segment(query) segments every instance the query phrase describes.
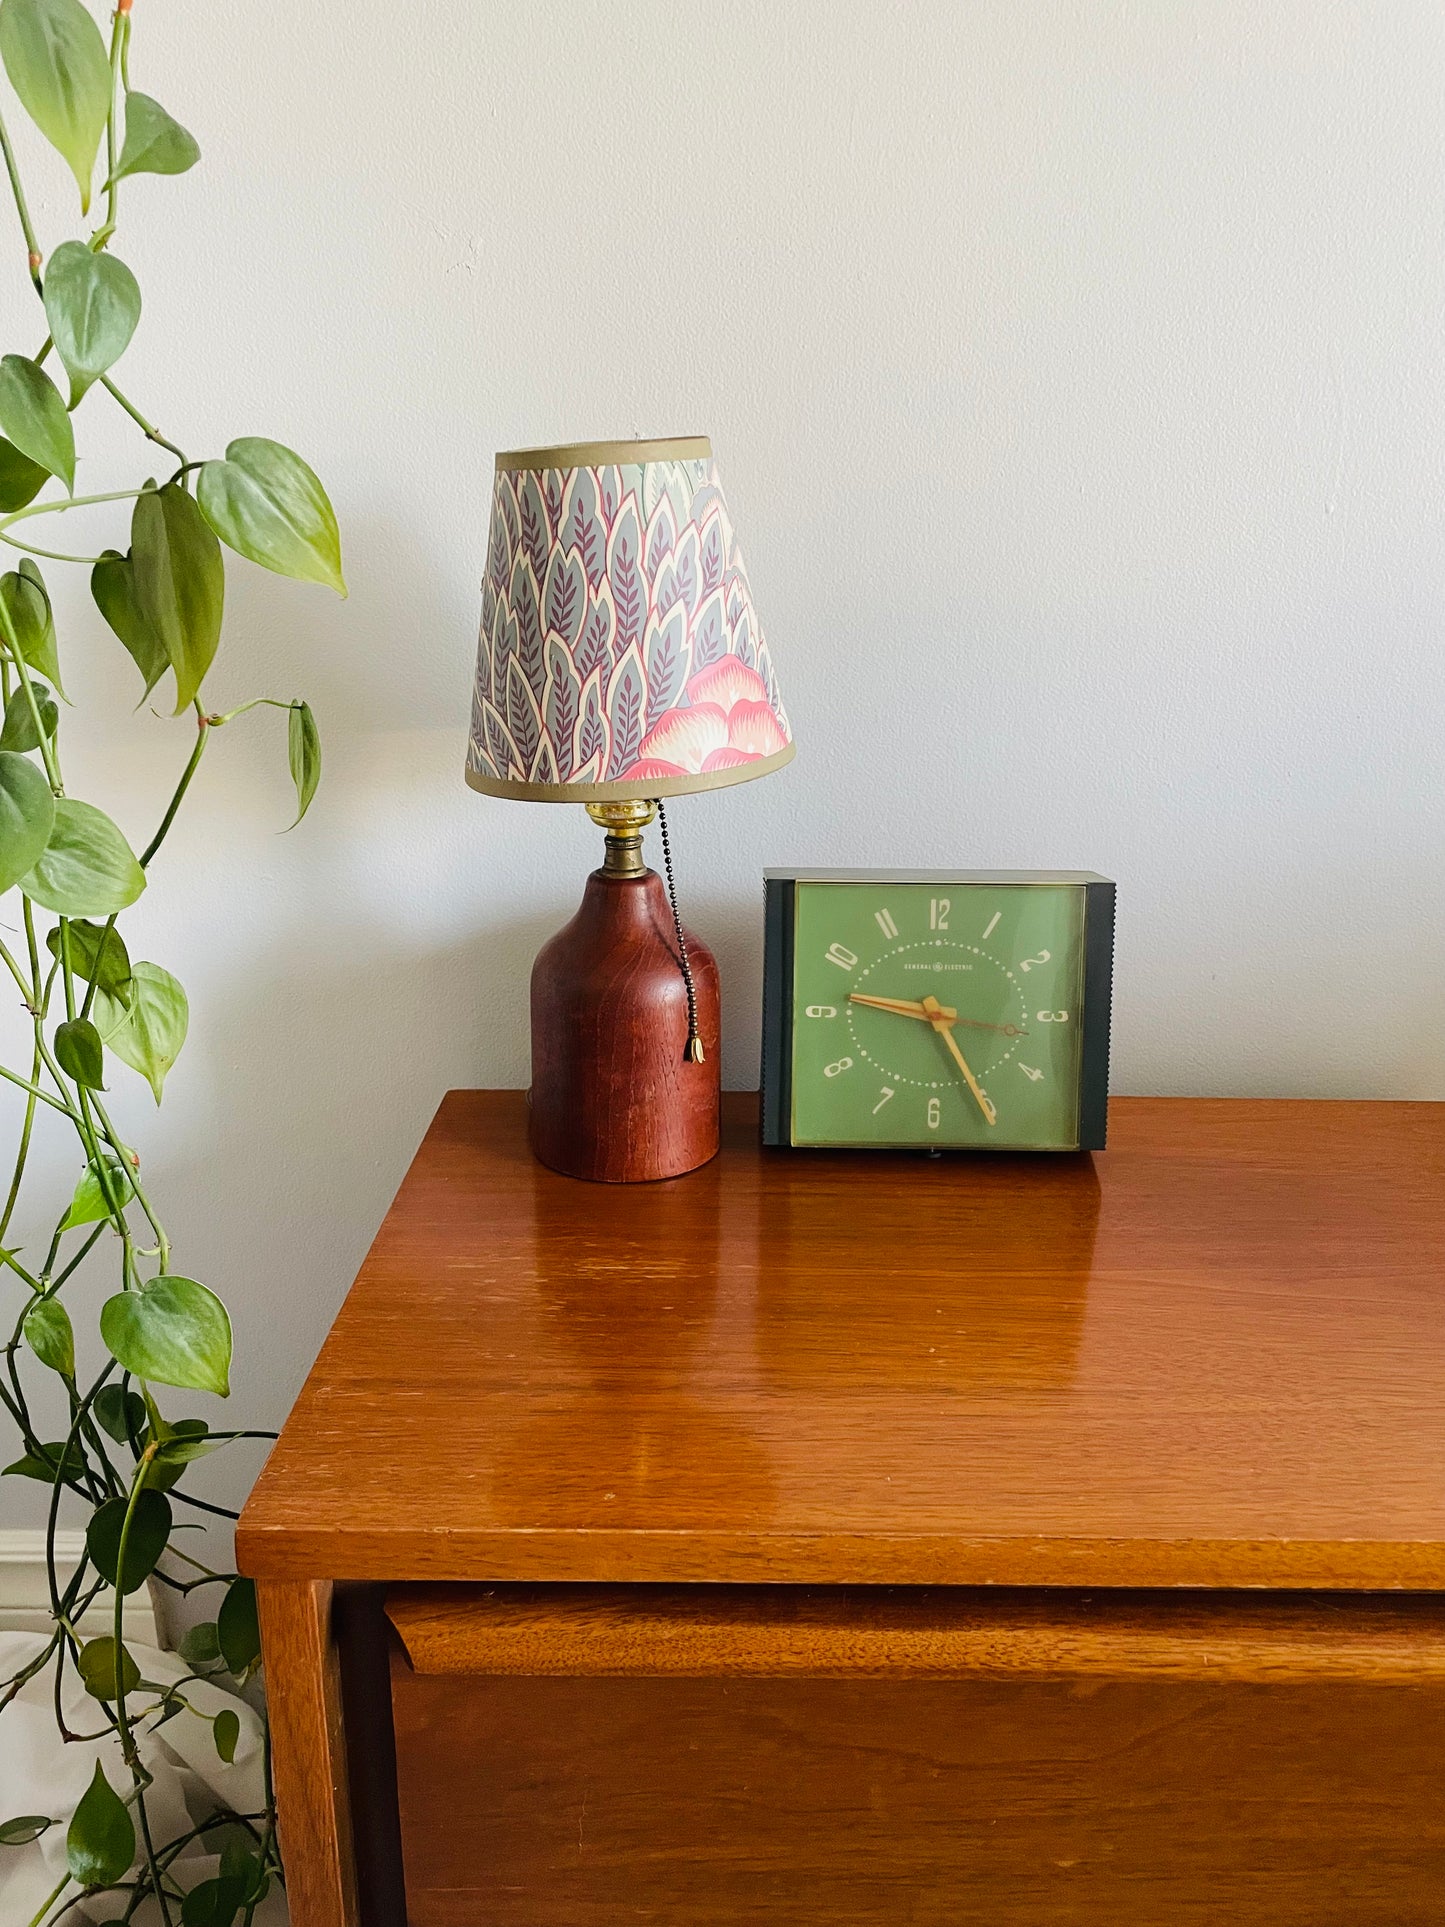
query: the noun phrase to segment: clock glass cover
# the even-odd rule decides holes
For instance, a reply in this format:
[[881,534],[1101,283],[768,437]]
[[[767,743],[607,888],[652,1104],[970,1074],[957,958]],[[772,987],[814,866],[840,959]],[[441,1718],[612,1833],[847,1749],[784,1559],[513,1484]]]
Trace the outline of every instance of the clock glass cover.
[[1087,1022],[1107,1024],[1107,969],[1102,980],[1103,1011],[1088,1012],[1086,992],[1101,995],[1097,969],[1091,984],[1087,935],[1092,896],[1097,917],[1103,906],[1089,884],[1103,884],[1112,928],[1112,887],[1098,879],[1067,875],[1011,880],[980,875],[915,881],[892,875],[791,879],[791,982],[778,984],[789,1015],[786,1134],[772,1139],[797,1145],[920,1146],[1072,1150],[1089,1140],[1081,1119]]

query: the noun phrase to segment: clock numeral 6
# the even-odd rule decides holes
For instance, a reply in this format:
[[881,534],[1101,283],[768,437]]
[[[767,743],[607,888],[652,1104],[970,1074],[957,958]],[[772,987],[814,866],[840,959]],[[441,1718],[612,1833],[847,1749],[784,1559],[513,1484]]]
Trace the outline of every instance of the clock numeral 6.
[[831,1078],[835,1077],[853,1067],[854,1060],[850,1057],[844,1057],[825,1067],[825,1076]]
[[840,943],[834,942],[826,953],[826,959],[846,971],[853,969],[859,960],[857,956]]
[[835,1018],[837,1014],[836,1006],[816,1004],[805,1007],[805,1015],[810,1018]]
[[927,1116],[927,1121],[929,1129],[938,1129],[941,1121],[941,1113],[940,1100],[935,1096],[928,1099]]
[[1069,1021],[1069,1014],[1066,1010],[1053,1012],[1041,1010],[1036,1013],[1036,1021],[1043,1023],[1063,1023]]
[[1051,959],[1051,953],[1046,949],[1040,952],[1038,956],[1021,961],[1019,968],[1026,973],[1036,966],[1046,965]]

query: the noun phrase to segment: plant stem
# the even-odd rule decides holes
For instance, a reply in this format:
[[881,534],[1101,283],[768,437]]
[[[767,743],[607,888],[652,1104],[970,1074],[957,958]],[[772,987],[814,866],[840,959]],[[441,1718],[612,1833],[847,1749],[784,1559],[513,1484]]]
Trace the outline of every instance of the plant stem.
[[[0,1077],[28,1092],[32,1103],[37,1099],[68,1116],[74,1117],[67,1104],[55,1098],[36,1084],[29,1082],[4,1066],[0,1066]],[[26,1136],[28,1139],[29,1123],[27,1116]],[[5,1227],[0,1224],[0,1232]]]
[[0,1243],[4,1240],[17,1203],[26,1165],[35,1116],[35,1105],[39,1095],[38,1084],[41,1068],[41,1059],[37,1048],[32,1054],[31,1082],[38,1087],[27,1098],[24,1118],[13,1175],[3,1211],[0,1215]]
[[31,1919],[28,1927],[40,1927],[50,1909],[61,1896],[71,1883],[71,1878],[68,1871]]
[[66,512],[71,509],[138,497],[144,490],[133,488],[32,503],[0,519],[0,534],[16,523],[41,514]]
[[104,558],[100,556],[83,556],[51,550],[23,542],[0,531],[0,537],[8,546],[33,556],[54,561],[92,567]]
[[107,374],[100,378],[102,385],[137,425],[141,427],[148,439],[163,447],[176,456],[181,465],[186,465],[188,460],[186,453],[164,436],[129,400],[118,388]]
[[198,725],[198,737],[175,791],[156,832],[139,859],[142,869],[146,868],[161,846],[173,822],[187,789],[197,770],[208,739],[211,723],[197,698],[194,704]]
[[130,18],[128,9],[117,8],[114,18],[110,50],[111,96],[106,128],[107,166],[107,207],[105,223],[91,242],[92,249],[99,252],[116,230],[119,182],[115,179],[117,162],[117,124],[121,107],[125,56],[130,26]]
[[42,257],[32,222],[10,139],[2,117],[0,117],[0,145],[9,179],[13,197],[28,249],[28,272],[38,295],[42,287],[40,272]]

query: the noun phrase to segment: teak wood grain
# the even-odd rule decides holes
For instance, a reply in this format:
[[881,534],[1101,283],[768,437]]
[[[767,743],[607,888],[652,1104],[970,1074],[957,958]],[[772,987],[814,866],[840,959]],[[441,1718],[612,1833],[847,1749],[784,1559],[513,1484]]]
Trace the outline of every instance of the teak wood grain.
[[902,1927],[1424,1927],[1439,1927],[1445,1883],[1445,1688],[1437,1681],[1384,1685],[1353,1681],[1260,1684],[1185,1678],[1004,1679],[452,1677],[416,1674],[394,1654],[393,1679],[409,1927]]
[[532,1081],[530,1095],[530,1139],[537,1156],[556,1171],[599,1183],[636,1183],[688,1173],[715,1156],[719,1140],[720,991],[717,966],[710,949],[686,932],[703,1060],[687,1058],[688,1001],[671,914],[661,880],[653,870],[621,877],[599,869],[589,875],[578,913],[538,952],[531,978]]
[[531,1158],[521,1093],[452,1092],[443,1103],[253,1495],[238,1530],[243,1569],[270,1579],[689,1581],[1383,1589],[1445,1588],[1445,1105],[1120,1099],[1112,1105],[1108,1151],[1069,1159],[761,1152],[753,1097],[727,1097],[720,1157],[686,1178],[618,1190],[568,1181]]
[[264,1647],[275,1788],[291,1918],[297,1927],[357,1927],[357,1895],[339,1661],[332,1626],[333,1587],[328,1582],[268,1581],[258,1583],[257,1598]]
[[424,1675],[612,1678],[1144,1679],[1249,1682],[1445,1683],[1445,1597],[1391,1594],[1344,1598],[1337,1594],[1208,1593],[929,1588],[645,1587],[406,1586],[393,1590],[385,1607],[414,1672]]

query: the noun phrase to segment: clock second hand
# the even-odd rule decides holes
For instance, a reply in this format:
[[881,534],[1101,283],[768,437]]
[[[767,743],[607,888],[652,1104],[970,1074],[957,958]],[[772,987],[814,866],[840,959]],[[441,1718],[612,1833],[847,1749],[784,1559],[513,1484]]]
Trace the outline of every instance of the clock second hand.
[[922,1000],[922,1005],[935,1032],[940,1034],[962,1073],[989,1126],[996,1125],[996,1109],[978,1084],[952,1033],[954,1019],[947,1015],[937,999],[930,995]]

